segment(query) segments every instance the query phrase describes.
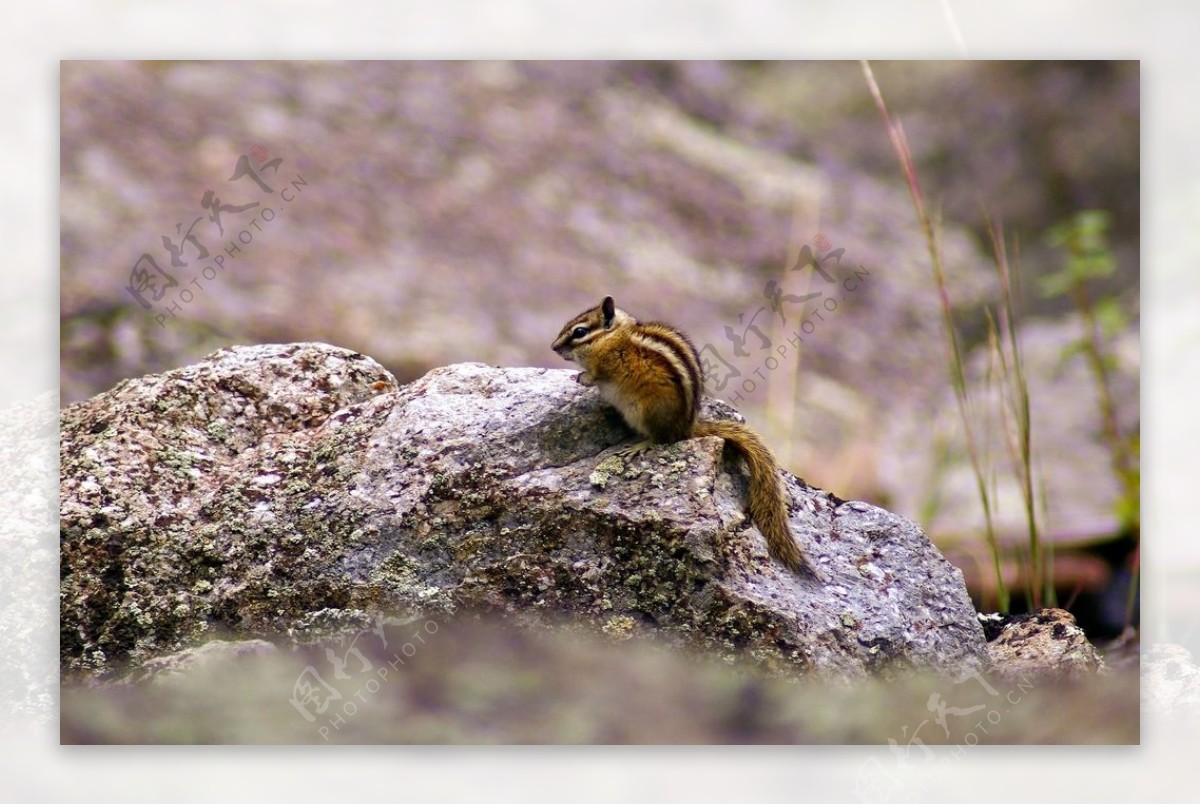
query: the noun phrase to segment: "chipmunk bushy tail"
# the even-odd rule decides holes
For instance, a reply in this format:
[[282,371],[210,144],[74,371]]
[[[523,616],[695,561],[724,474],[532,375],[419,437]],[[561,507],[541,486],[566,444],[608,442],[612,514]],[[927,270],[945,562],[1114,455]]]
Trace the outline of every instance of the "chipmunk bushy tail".
[[747,464],[749,476],[749,514],[766,539],[770,555],[797,573],[805,568],[816,575],[792,535],[789,527],[786,500],[779,478],[779,469],[770,451],[755,431],[742,424],[729,421],[697,421],[694,426],[692,435],[696,437],[711,436],[719,437],[732,444]]

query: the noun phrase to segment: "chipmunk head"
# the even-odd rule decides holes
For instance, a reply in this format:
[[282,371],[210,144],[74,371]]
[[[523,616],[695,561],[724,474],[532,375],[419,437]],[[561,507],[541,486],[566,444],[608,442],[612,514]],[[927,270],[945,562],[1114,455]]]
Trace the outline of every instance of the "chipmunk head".
[[552,345],[553,350],[565,359],[586,365],[587,356],[595,342],[621,327],[636,323],[635,319],[624,311],[616,308],[612,296],[607,296],[600,304],[581,313],[566,323]]

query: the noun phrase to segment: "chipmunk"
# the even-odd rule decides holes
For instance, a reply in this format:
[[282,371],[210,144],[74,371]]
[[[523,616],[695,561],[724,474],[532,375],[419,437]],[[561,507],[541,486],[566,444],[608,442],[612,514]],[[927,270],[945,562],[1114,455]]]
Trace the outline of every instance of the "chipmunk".
[[728,421],[698,421],[704,376],[695,347],[684,333],[662,322],[642,323],[616,306],[610,295],[599,304],[568,321],[552,344],[553,350],[568,361],[577,362],[584,370],[575,377],[581,385],[597,387],[602,398],[617,409],[626,423],[644,439],[618,453],[631,456],[656,443],[669,443],[695,437],[716,436],[733,445],[746,462],[749,472],[749,510],[751,518],[765,536],[770,554],[794,572],[805,568],[817,575],[792,536],[788,524],[786,502],[775,459],[756,432],[744,425]]

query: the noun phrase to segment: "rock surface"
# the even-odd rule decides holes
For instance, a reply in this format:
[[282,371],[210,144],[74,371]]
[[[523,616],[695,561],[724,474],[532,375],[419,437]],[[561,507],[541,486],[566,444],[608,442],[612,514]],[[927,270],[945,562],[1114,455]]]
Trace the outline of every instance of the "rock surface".
[[[646,636],[750,659],[768,667],[853,677],[872,669],[914,665],[957,676],[984,666],[985,642],[960,576],[912,522],[867,504],[843,501],[788,475],[792,528],[826,581],[797,578],[768,559],[764,540],[745,518],[745,477],[715,438],[653,448],[627,464],[609,449],[628,440],[627,430],[570,371],[457,365],[436,370],[403,388],[372,359],[344,349],[310,343],[230,348],[190,367],[130,381],[62,412],[61,663],[66,676],[104,676],[227,633],[237,638],[303,633],[322,617],[362,618],[386,612],[433,618],[463,608],[503,614],[521,624],[554,624],[562,617],[617,637]],[[706,400],[706,417],[734,417],[726,405]]]
[[1074,680],[1086,678],[1104,670],[1104,661],[1069,612],[1055,608],[1047,608],[1014,616],[995,616],[1000,622],[985,631],[989,639],[988,648],[992,672],[1004,679],[1041,681]]

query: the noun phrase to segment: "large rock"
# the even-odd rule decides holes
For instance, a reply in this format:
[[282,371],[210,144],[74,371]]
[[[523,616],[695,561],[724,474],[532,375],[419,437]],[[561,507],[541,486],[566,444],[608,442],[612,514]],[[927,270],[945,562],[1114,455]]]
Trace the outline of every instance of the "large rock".
[[[768,558],[764,540],[745,518],[745,477],[714,438],[654,448],[628,463],[612,454],[630,435],[593,391],[573,383],[571,371],[457,365],[439,369],[400,389],[390,374],[369,357],[320,343],[231,348],[184,369],[130,381],[62,412],[61,661],[67,675],[103,676],[224,634],[239,638],[298,632],[336,612],[356,622],[377,612],[438,617],[463,608],[501,613],[523,623],[593,627],[614,635],[649,634],[673,643],[751,658],[769,667],[857,677],[876,667],[917,665],[958,676],[984,667],[986,646],[961,577],[912,522],[865,503],[846,502],[787,476],[792,528],[826,581],[796,577]],[[706,417],[736,417],[725,404],[706,400]]]

